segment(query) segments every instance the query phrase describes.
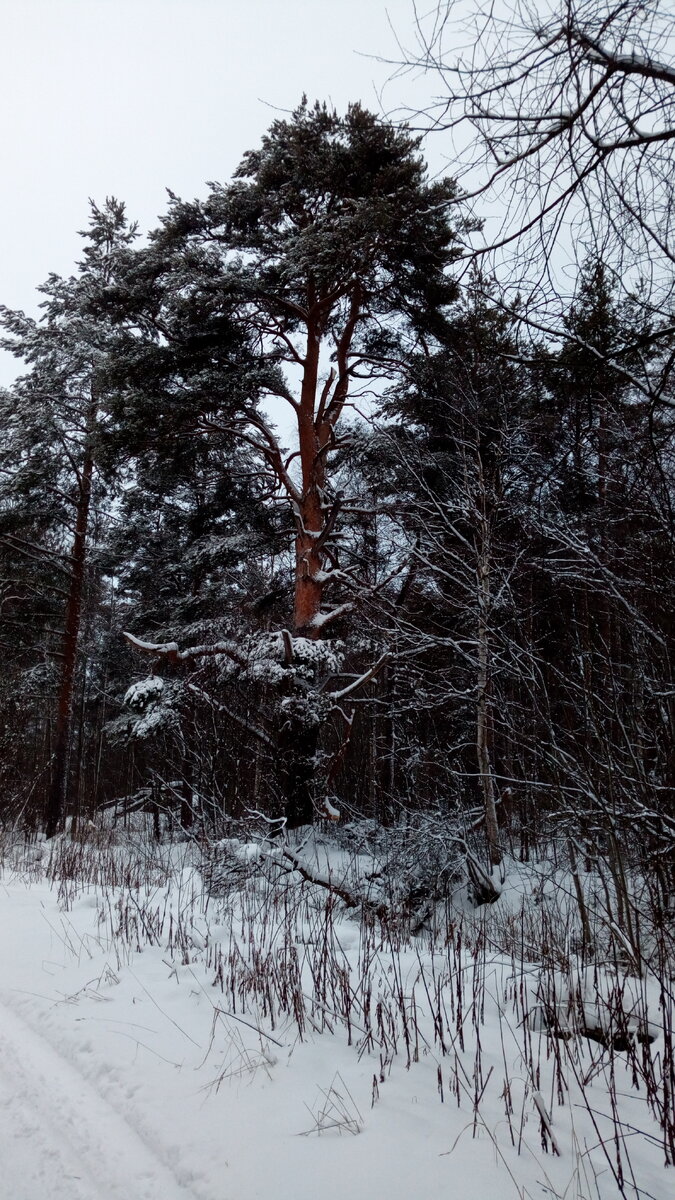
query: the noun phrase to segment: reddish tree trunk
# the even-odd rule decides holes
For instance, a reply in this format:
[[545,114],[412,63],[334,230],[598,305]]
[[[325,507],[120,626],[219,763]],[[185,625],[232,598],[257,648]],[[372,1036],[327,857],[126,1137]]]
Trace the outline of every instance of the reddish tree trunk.
[[[308,300],[307,338],[299,403],[296,407],[302,488],[299,498],[294,500],[296,521],[295,560],[294,631],[297,636],[315,639],[321,638],[321,616],[325,585],[326,542],[331,529],[331,518],[326,507],[327,453],[334,440],[334,431],[348,394],[348,355],[360,312],[361,292],[357,285],[351,297],[350,312],[336,349],[337,369],[332,369],[328,378],[320,387],[319,378],[323,312],[327,304],[315,296],[311,287]],[[284,799],[286,826],[292,828],[311,823],[314,818],[313,790],[320,725],[320,719],[312,705],[306,704],[306,696],[292,683],[286,696],[278,744],[281,791]]]
[[320,348],[320,337],[316,326],[309,326],[298,417],[299,452],[302,474],[302,495],[297,518],[294,623],[296,633],[309,637],[316,637],[319,629],[312,623],[320,612],[323,593],[321,574],[323,566],[323,556],[320,543],[325,521],[325,511],[323,505],[323,491],[325,484],[325,456],[320,451],[316,412]]

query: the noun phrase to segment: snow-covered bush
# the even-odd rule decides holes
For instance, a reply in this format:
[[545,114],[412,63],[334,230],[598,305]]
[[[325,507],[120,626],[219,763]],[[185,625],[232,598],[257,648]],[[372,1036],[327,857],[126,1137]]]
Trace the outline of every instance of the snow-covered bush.
[[449,897],[465,880],[465,856],[462,841],[447,814],[432,812],[409,814],[404,822],[387,828],[374,821],[367,820],[351,822],[338,830],[338,840],[356,855],[370,857],[373,861],[368,873],[372,883],[371,892],[379,891],[383,900],[393,912],[408,914],[423,920],[435,903]]
[[169,682],[154,674],[132,684],[125,693],[122,713],[107,725],[107,732],[111,737],[132,740],[143,740],[160,732],[177,734],[181,728],[177,708],[180,691],[180,684]]

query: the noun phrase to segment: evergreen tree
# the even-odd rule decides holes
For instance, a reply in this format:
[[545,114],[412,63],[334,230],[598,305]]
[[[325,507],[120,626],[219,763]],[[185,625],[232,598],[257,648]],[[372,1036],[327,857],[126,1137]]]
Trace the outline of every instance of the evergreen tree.
[[565,320],[570,339],[548,355],[544,370],[551,396],[551,417],[547,432],[549,464],[540,484],[538,511],[532,513],[532,529],[543,551],[539,565],[532,564],[541,596],[536,631],[546,652],[543,675],[547,695],[537,700],[549,759],[558,783],[565,777],[569,788],[561,809],[570,813],[575,827],[586,831],[593,854],[611,826],[627,848],[638,822],[663,809],[663,797],[673,778],[671,718],[665,719],[657,698],[671,687],[673,539],[668,478],[672,451],[672,421],[657,414],[630,380],[638,358],[641,369],[652,370],[649,360],[658,342],[639,303],[620,301],[601,263],[591,262],[583,272]]
[[[1,344],[27,363],[28,371],[4,399],[9,436],[3,450],[3,494],[0,505],[4,544],[28,560],[38,561],[51,577],[48,594],[62,599],[57,640],[58,679],[51,745],[50,783],[47,794],[45,816],[47,835],[55,834],[62,822],[69,794],[69,765],[79,641],[92,531],[99,523],[107,485],[96,466],[101,433],[108,419],[106,377],[107,363],[115,345],[115,332],[102,313],[102,303],[135,236],[135,228],[127,223],[123,205],[111,198],[102,209],[93,205],[83,258],[77,275],[64,280],[53,274],[42,287],[44,315],[39,321],[5,308],[1,310],[2,324],[9,334]],[[23,495],[20,511],[15,500]]]
[[[447,270],[455,255],[455,235],[446,215],[456,190],[451,182],[428,183],[417,140],[353,104],[343,119],[323,106],[303,103],[290,119],[275,121],[258,151],[248,152],[230,185],[214,185],[205,202],[184,203],[175,199],[145,258],[146,296],[156,297],[156,328],[175,333],[165,357],[174,355],[186,323],[197,330],[201,357],[176,359],[168,394],[190,395],[193,428],[215,430],[249,446],[264,463],[271,493],[286,499],[294,527],[293,595],[285,609],[292,631],[280,643],[286,691],[280,715],[279,752],[286,821],[291,826],[310,822],[313,811],[311,789],[322,710],[316,691],[320,675],[335,658],[329,646],[323,662],[320,644],[368,593],[368,582],[342,570],[340,536],[350,499],[337,493],[331,469],[346,411],[401,372],[405,355],[416,345],[431,343],[445,328],[445,310],[457,292]],[[267,414],[271,401],[288,405],[297,434],[297,452],[286,455]],[[218,347],[233,327],[247,337],[247,371],[218,359]],[[309,663],[305,650],[306,641],[318,643]],[[220,400],[217,413],[213,407],[214,389]]]
[[[423,738],[447,747],[448,772],[441,788],[449,804],[465,810],[480,798],[491,866],[498,866],[503,854],[498,823],[498,801],[513,771],[513,716],[505,702],[518,671],[513,632],[512,580],[522,551],[523,480],[530,454],[527,425],[536,385],[529,371],[517,362],[514,320],[488,299],[492,286],[475,276],[455,308],[442,345],[436,353],[412,359],[408,383],[392,395],[391,413],[404,421],[390,430],[399,463],[397,474],[401,490],[400,519],[405,525],[417,568],[411,593],[393,615],[403,645],[416,654],[420,675],[411,705],[424,695],[433,714],[430,728]],[[480,890],[491,891],[484,879]]]

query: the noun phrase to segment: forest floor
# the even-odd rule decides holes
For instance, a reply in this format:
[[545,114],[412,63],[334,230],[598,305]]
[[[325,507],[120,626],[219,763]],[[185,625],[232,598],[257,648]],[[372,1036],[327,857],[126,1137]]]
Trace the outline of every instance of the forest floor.
[[[537,1027],[530,966],[488,946],[485,930],[460,922],[445,943],[387,936],[334,905],[328,895],[287,874],[282,890],[255,882],[222,898],[205,897],[200,873],[186,858],[145,865],[143,879],[93,848],[76,865],[64,852],[58,871],[50,870],[46,846],[7,856],[0,881],[0,1198],[10,1200],[259,1200],[411,1200],[471,1196],[471,1200],[557,1200],[613,1200],[618,1196],[663,1200],[672,1195],[674,1169],[664,1167],[663,1133],[648,1104],[636,1057],[581,1038],[555,1039]],[[651,1062],[664,1056],[657,1023],[649,1053]],[[649,1014],[658,1019],[658,997]]]

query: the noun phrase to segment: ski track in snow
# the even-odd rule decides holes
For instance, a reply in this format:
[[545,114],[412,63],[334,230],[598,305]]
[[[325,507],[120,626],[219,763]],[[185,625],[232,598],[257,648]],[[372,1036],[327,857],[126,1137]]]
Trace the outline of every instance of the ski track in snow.
[[0,1001],[0,1200],[131,1200],[194,1200],[194,1193],[182,1185],[168,1167],[121,1114],[50,1044]]

